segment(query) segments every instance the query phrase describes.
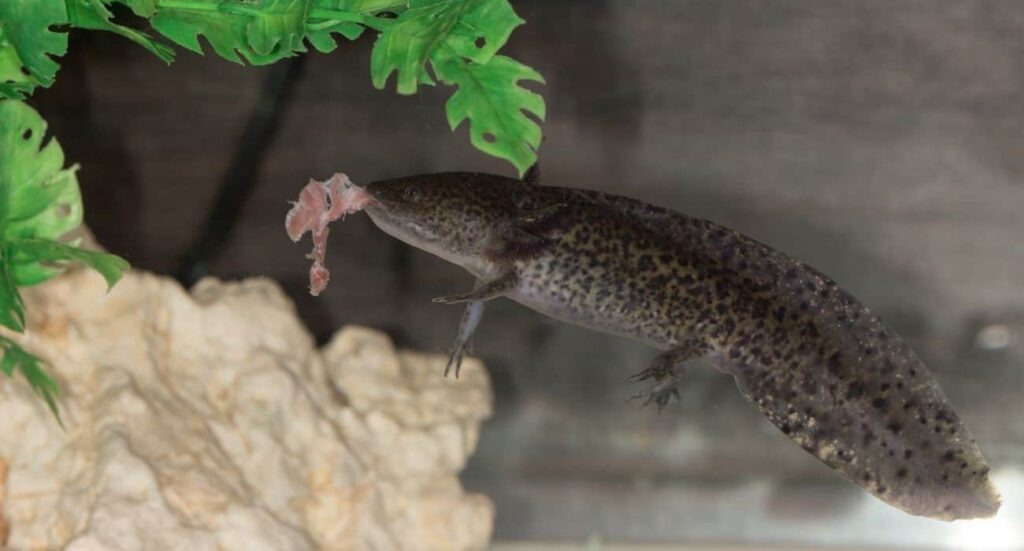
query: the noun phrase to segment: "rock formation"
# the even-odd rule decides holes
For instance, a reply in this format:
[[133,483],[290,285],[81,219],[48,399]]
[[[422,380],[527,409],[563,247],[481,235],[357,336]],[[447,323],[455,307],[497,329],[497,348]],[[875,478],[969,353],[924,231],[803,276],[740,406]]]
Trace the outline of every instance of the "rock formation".
[[459,380],[441,378],[446,358],[396,350],[384,335],[364,328],[344,327],[321,351],[299,321],[291,303],[273,282],[256,279],[233,283],[203,280],[189,294],[171,280],[137,272],[130,273],[107,295],[101,278],[88,271],[75,271],[25,292],[30,330],[19,342],[46,360],[62,388],[59,404],[67,430],[63,431],[21,377],[0,379],[0,543],[17,550],[65,547],[70,550],[258,549],[482,549],[489,540],[494,509],[487,497],[465,494],[456,476],[477,443],[479,425],[490,413],[490,390],[485,371],[477,361],[468,361]]

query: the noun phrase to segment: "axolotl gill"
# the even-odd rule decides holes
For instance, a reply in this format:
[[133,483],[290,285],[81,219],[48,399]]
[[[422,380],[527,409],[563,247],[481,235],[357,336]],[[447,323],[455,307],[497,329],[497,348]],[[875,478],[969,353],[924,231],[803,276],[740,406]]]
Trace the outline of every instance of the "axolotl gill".
[[587,190],[540,185],[538,171],[532,168],[521,181],[490,174],[458,172],[420,175],[372,183],[362,189],[361,204],[377,227],[394,237],[467,269],[477,280],[467,293],[438,298],[435,302],[467,304],[449,362],[456,370],[487,301],[503,296],[555,319],[639,340],[661,350],[649,366],[632,377],[651,386],[640,395],[662,407],[675,395],[683,364],[701,358],[734,378],[739,389],[779,430],[819,460],[880,499],[911,514],[947,520],[993,516],[1001,505],[984,456],[925,365],[900,337],[854,297],[818,270],[724,226],[631,199]]

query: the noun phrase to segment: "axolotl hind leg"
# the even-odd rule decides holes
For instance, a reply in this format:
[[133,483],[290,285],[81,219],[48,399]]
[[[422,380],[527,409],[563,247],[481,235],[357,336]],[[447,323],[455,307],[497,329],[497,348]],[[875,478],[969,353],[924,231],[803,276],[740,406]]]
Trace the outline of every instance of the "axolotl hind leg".
[[653,403],[658,407],[659,412],[674,398],[679,400],[678,386],[679,372],[685,362],[703,357],[713,350],[707,342],[701,339],[693,338],[685,341],[677,347],[661,353],[655,357],[647,368],[629,377],[632,382],[654,381],[652,386],[634,395],[630,399],[644,399],[643,406]]

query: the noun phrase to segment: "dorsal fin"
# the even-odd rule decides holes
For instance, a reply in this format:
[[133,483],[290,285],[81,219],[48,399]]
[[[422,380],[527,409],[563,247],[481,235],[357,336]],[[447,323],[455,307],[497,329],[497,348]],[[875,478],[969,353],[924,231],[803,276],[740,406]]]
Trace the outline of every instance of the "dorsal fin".
[[529,167],[521,179],[523,183],[531,185],[539,185],[541,174],[539,160]]

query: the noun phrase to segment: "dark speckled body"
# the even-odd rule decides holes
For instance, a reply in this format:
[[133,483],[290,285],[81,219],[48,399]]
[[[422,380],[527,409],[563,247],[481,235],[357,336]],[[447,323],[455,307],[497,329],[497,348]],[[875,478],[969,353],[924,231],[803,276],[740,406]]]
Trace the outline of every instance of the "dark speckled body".
[[720,225],[626,198],[584,190],[542,186],[486,174],[452,173],[404,178],[366,187],[379,203],[367,210],[376,223],[390,234],[465,267],[482,281],[511,273],[515,284],[504,295],[524,305],[564,321],[637,339],[663,350],[683,350],[683,357],[704,357],[735,378],[741,391],[778,428],[814,456],[881,499],[908,512],[946,520],[991,516],[1000,506],[984,457],[931,375],[912,350],[861,303],[822,273],[765,245]]

